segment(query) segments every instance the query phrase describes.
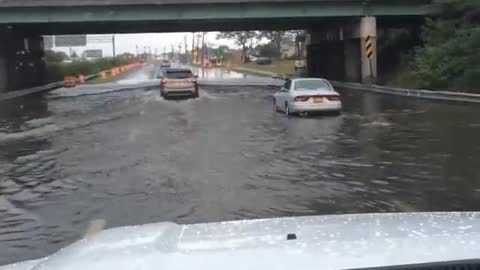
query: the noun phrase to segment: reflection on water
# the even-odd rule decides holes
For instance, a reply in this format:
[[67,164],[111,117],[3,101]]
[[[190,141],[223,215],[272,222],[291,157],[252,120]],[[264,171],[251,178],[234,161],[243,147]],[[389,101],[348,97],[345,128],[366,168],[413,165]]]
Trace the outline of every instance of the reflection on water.
[[191,67],[192,71],[196,76],[197,74],[200,79],[213,79],[217,80],[228,79],[236,79],[247,78],[251,77],[251,76],[226,69],[222,68],[207,68],[195,67]]
[[[168,220],[185,223],[251,218],[340,213],[454,210],[477,210],[480,202],[480,174],[477,168],[480,163],[480,133],[479,106],[427,102],[420,100],[343,91],[344,113],[337,117],[328,116],[287,118],[271,109],[271,91],[264,88],[223,88],[219,86],[201,90],[199,99],[164,101],[157,91],[134,90],[63,98],[16,100],[0,105],[0,264],[43,256],[81,237],[91,219],[105,219],[108,227]],[[204,76],[223,76],[212,68]]]

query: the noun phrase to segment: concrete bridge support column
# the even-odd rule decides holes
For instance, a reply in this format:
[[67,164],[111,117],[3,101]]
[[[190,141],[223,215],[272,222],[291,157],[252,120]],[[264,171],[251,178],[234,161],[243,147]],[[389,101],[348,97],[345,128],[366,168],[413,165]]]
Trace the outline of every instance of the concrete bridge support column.
[[0,93],[6,91],[8,88],[8,53],[7,49],[6,42],[3,38],[0,38]]
[[[361,65],[362,83],[375,83],[377,80],[377,34],[376,17],[364,17],[360,19],[359,28],[360,37],[361,55]],[[369,57],[366,49],[367,45],[367,37],[370,37],[369,43],[371,44],[372,48],[372,54],[370,58]]]
[[344,44],[341,38],[342,33],[336,30],[325,32],[309,32],[307,36],[307,75],[311,77],[317,77],[326,78],[332,80],[344,80],[345,71],[344,60]]
[[[332,25],[332,27],[317,31],[310,31],[307,36],[307,72],[308,76],[317,77],[321,77],[333,80],[337,80],[368,83],[375,83],[377,79],[377,49],[376,42],[377,36],[376,17],[363,17],[350,23],[338,26]],[[371,48],[370,58],[367,48],[367,42]]]
[[16,33],[9,33],[0,35],[0,92],[27,88],[41,85],[45,83],[46,75],[46,65],[44,59],[43,40],[41,36],[27,35]]
[[358,38],[354,39],[348,39],[344,40],[344,44],[345,64],[345,80],[351,82],[360,82],[362,77],[361,68],[361,50],[360,45],[359,47],[360,42]]

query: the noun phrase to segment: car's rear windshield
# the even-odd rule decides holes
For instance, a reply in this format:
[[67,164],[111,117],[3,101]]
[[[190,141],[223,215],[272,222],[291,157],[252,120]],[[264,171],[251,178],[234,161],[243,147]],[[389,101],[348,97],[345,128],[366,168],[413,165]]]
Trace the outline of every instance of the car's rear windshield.
[[169,60],[162,60],[162,63],[169,63]]
[[295,90],[333,90],[333,89],[329,83],[323,80],[300,80],[295,82]]
[[189,78],[193,77],[193,73],[189,70],[167,70],[166,72],[166,76],[167,78],[178,79]]

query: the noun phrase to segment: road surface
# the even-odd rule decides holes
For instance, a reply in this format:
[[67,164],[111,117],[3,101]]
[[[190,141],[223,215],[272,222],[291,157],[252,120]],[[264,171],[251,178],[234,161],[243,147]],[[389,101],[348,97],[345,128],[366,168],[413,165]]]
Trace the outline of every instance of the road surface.
[[[477,210],[480,203],[480,143],[480,107],[472,105],[439,103],[395,96],[343,91],[344,113],[340,116],[322,116],[310,118],[288,118],[272,110],[272,87],[250,86],[213,86],[201,88],[200,98],[193,100],[165,101],[160,97],[158,89],[118,91],[121,87],[151,81],[151,68],[147,67],[108,86],[97,85],[73,90],[59,90],[47,97],[37,96],[8,101],[0,105],[0,264],[45,256],[82,237],[93,220],[100,220],[107,227],[163,221],[186,223],[289,216],[371,212]],[[226,72],[216,70],[209,78],[230,78]]]

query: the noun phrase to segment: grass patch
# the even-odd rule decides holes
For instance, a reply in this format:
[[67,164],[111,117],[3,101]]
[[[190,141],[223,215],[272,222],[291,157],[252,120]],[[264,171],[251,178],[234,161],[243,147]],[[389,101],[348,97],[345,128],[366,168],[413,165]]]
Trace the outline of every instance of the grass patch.
[[386,86],[405,88],[415,89],[419,88],[419,84],[417,79],[412,71],[413,70],[412,63],[412,56],[403,56],[400,64],[397,69],[393,78],[385,83]]

